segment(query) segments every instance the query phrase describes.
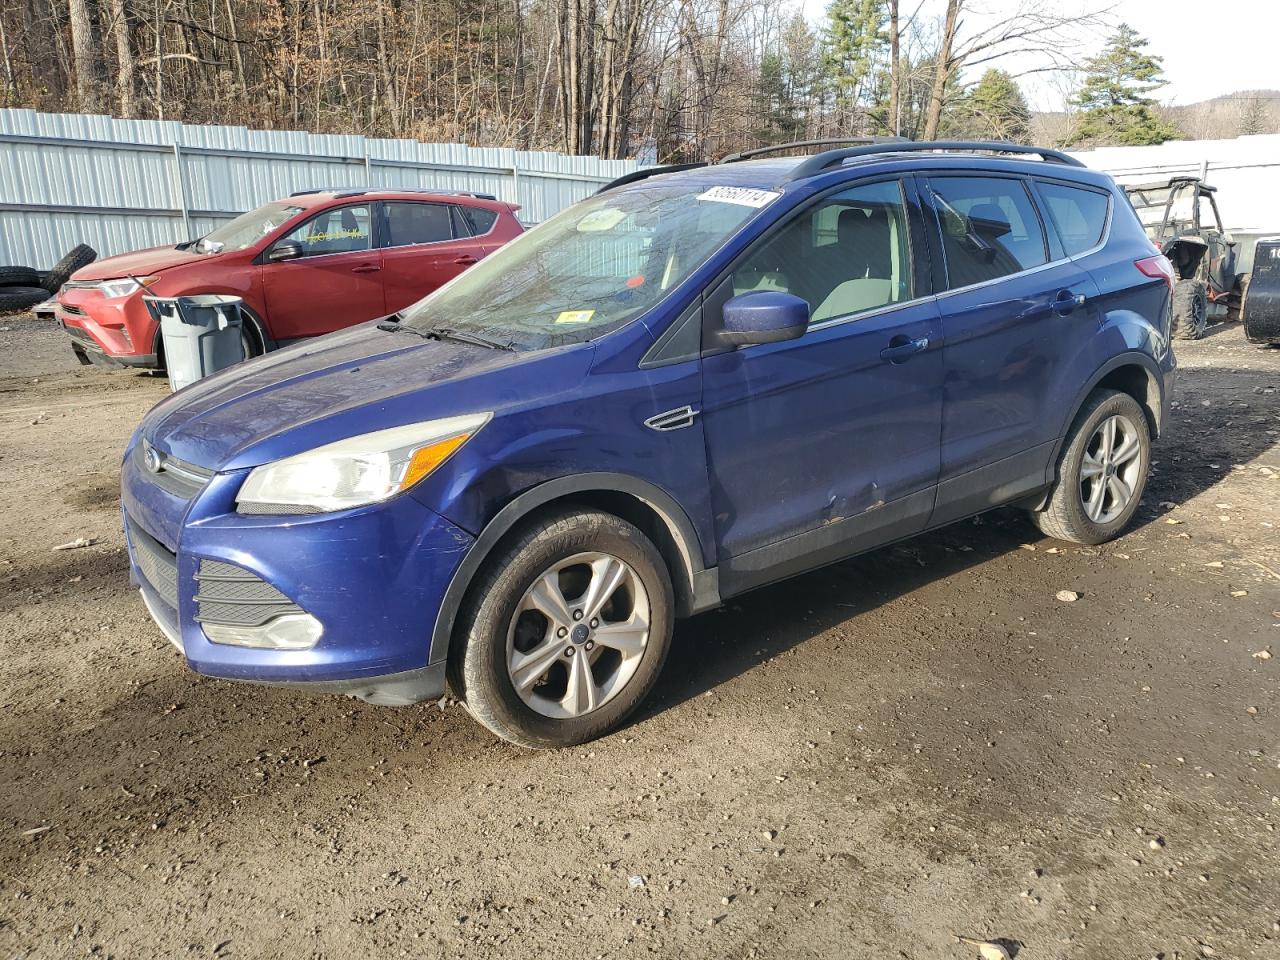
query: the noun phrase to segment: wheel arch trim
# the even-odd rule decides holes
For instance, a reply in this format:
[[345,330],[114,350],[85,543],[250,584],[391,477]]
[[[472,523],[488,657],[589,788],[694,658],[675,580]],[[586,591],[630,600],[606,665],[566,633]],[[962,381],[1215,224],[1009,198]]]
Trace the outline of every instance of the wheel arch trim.
[[486,524],[450,580],[437,614],[431,637],[428,664],[434,664],[447,658],[458,615],[467,592],[477,573],[501,540],[520,523],[542,507],[583,494],[624,494],[638,501],[654,513],[664,524],[680,557],[682,569],[671,571],[681,581],[675,585],[677,597],[686,596],[686,603],[677,602],[677,614],[699,612],[719,605],[718,578],[716,568],[706,568],[701,558],[701,545],[695,529],[687,514],[674,498],[650,482],[623,474],[595,472],[547,480],[515,496]]

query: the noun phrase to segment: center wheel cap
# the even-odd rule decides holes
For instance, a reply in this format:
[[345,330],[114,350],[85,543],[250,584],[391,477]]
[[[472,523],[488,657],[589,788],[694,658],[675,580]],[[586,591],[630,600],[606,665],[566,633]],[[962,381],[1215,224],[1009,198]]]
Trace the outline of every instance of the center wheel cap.
[[587,626],[583,624],[578,624],[571,630],[570,637],[573,643],[578,644],[582,644],[589,638],[590,632]]

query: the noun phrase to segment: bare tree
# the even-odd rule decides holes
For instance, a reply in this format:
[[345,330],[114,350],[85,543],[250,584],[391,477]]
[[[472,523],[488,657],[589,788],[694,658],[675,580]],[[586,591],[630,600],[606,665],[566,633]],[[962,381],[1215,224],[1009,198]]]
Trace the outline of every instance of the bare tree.
[[924,131],[925,139],[936,138],[950,90],[959,87],[954,82],[962,69],[978,67],[997,61],[1013,61],[1032,64],[1008,71],[1015,77],[1036,73],[1062,71],[1081,61],[1081,51],[1097,40],[1096,30],[1105,24],[1104,8],[1092,7],[1067,9],[1059,0],[1022,0],[1010,14],[973,30],[966,30],[962,15],[968,0],[948,0],[942,31],[935,60],[930,104]]
[[98,111],[99,73],[99,60],[96,39],[94,35],[91,13],[87,0],[68,0],[68,14],[74,61],[74,75],[76,94],[80,109],[90,112]]

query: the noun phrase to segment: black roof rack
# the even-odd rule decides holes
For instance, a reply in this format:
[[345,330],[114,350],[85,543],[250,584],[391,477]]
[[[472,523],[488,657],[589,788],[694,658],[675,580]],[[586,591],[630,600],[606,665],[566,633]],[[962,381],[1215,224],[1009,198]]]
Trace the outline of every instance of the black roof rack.
[[906,138],[891,136],[861,136],[845,138],[827,138],[797,141],[757,148],[728,155],[721,159],[718,163],[727,163],[738,162],[771,153],[798,148],[839,144],[851,144],[870,145],[886,143],[907,143]]
[[1078,167],[1086,167],[1083,162],[1060,151],[1047,148],[995,141],[895,141],[826,151],[808,158],[800,163],[787,178],[788,182],[805,179],[839,165],[848,159],[889,153],[949,151],[962,152],[986,152],[1010,154],[1025,154],[1039,156],[1043,161]]
[[497,197],[492,194],[469,191],[415,187],[382,186],[374,187],[313,188],[291,192],[289,196],[294,197],[327,193],[331,193],[337,198],[360,196],[369,193],[385,192],[426,194],[450,196],[465,196],[487,200],[496,201]]
[[597,195],[619,187],[657,175],[704,167],[709,165],[704,161],[685,163],[671,164],[640,169],[624,175],[609,182],[596,191]]

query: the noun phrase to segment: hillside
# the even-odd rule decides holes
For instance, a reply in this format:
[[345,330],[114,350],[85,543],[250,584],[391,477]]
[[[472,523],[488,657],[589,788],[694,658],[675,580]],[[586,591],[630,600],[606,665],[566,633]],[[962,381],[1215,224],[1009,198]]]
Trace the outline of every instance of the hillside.
[[[1280,89],[1238,91],[1192,104],[1161,107],[1162,114],[1182,131],[1186,140],[1227,139],[1242,135],[1280,133]],[[1032,113],[1033,140],[1038,143],[1062,144],[1069,137],[1073,124],[1073,115],[1059,110]]]

